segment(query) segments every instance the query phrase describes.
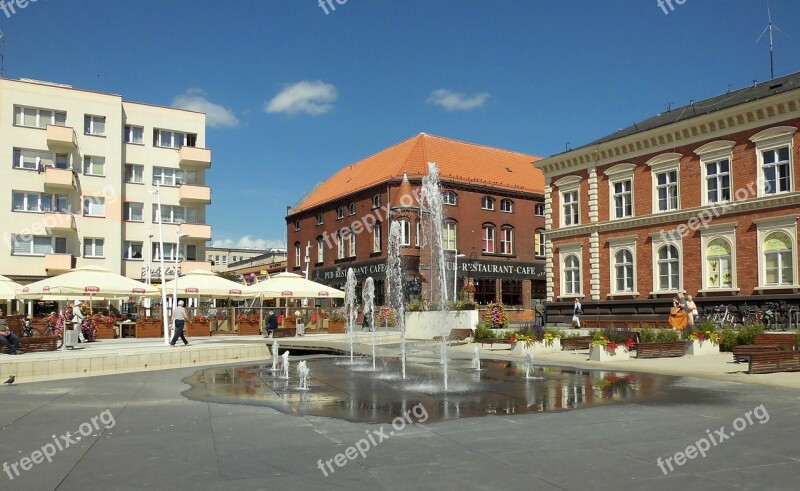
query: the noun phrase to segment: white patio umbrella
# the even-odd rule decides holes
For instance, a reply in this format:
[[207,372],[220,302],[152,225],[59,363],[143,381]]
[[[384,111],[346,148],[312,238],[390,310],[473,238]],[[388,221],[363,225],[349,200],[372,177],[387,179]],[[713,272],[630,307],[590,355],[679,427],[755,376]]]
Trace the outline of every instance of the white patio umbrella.
[[95,266],[83,266],[60,275],[48,278],[23,286],[18,292],[17,299],[35,299],[55,297],[63,297],[72,295],[80,297],[124,298],[132,296],[159,296],[159,291],[155,287],[113,272],[107,269]]
[[261,296],[291,298],[344,298],[345,294],[343,291],[309,280],[300,275],[286,272],[272,275],[269,279],[244,288],[245,290]]
[[11,300],[16,298],[17,294],[17,290],[21,290],[23,287],[23,285],[17,283],[4,276],[0,275],[0,299],[7,300]]
[[245,286],[222,277],[215,273],[205,270],[196,270],[180,276],[179,278],[166,282],[163,287],[166,291],[167,295],[173,295],[177,284],[177,291],[179,296],[194,297],[199,296],[217,298],[235,298],[254,297],[259,295],[256,293],[247,291]]

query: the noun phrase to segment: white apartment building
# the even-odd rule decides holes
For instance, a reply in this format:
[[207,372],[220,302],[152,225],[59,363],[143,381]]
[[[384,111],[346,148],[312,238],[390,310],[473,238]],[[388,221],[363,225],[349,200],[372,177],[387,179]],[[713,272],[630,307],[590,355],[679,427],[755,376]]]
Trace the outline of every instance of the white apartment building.
[[[95,265],[144,281],[149,267],[154,283],[160,282],[160,225],[163,231],[165,271],[168,278],[174,277],[176,260],[181,274],[197,268],[211,269],[206,259],[205,244],[211,237],[211,227],[206,222],[206,207],[210,202],[210,191],[204,175],[211,164],[211,151],[205,147],[205,114],[184,110],[124,101],[121,96],[77,89],[70,86],[25,79],[18,80],[0,79],[0,155],[6,163],[0,166],[0,221],[3,235],[0,250],[0,273],[23,283],[62,273],[78,266]],[[160,197],[162,225],[158,223],[158,205]]]
[[286,249],[263,249],[241,248],[230,248],[210,246],[206,248],[206,260],[211,263],[211,271],[216,272],[227,272],[242,266],[244,264],[237,264],[251,259],[265,257],[276,257],[280,260],[285,260],[286,256]]

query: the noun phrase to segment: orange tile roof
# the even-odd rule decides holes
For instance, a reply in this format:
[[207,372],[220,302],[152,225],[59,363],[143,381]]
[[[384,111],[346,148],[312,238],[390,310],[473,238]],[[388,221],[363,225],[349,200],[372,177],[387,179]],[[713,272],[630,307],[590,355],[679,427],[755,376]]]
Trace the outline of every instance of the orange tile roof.
[[435,162],[438,166],[441,180],[488,186],[516,191],[544,194],[544,175],[531,163],[542,159],[534,156],[421,133],[420,134],[343,168],[308,194],[289,213],[297,213],[387,181],[402,178],[405,171],[412,180],[428,174],[427,162]]

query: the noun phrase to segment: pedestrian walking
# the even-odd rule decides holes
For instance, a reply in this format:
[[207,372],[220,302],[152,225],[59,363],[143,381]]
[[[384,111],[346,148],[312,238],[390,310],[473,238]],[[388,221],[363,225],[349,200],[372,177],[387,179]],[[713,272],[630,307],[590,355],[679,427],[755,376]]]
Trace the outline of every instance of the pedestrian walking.
[[179,338],[183,341],[185,346],[189,344],[183,333],[186,319],[187,319],[187,313],[184,307],[184,303],[181,299],[173,310],[173,320],[175,332],[170,343],[171,346],[175,346],[177,341]]

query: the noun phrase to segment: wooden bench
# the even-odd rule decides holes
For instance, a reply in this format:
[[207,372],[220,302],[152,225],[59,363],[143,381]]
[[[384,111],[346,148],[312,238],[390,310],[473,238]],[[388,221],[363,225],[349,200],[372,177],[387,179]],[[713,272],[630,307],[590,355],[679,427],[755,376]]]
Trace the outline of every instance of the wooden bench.
[[687,346],[685,342],[681,341],[676,341],[672,342],[639,343],[636,347],[637,353],[637,358],[651,358],[674,357],[679,357],[684,356]]
[[[457,342],[461,342],[466,340],[472,337],[473,333],[472,329],[466,328],[468,329],[452,329],[446,339],[448,341]],[[441,341],[444,336],[436,336],[432,339],[435,341]]]
[[277,338],[280,337],[296,337],[296,327],[282,327],[273,331],[273,337]]
[[781,351],[790,351],[797,350],[797,338],[795,334],[791,333],[776,333],[772,334],[757,334],[753,345],[742,345],[733,347],[732,351],[734,362],[747,362],[751,354],[758,353]]
[[749,355],[749,366],[748,373],[753,374],[759,374],[794,371],[800,371],[800,351],[774,351],[770,352],[754,352]]
[[[20,343],[19,350],[25,352],[34,352],[57,351],[60,338],[56,336],[48,336],[46,337],[19,337]],[[9,351],[5,348],[4,346],[4,351]]]
[[488,344],[490,345],[490,349],[494,344],[510,344],[508,338],[485,338],[480,340],[481,345]]
[[562,338],[561,342],[562,350],[569,350],[588,349],[590,348],[592,339],[591,336],[579,336],[573,337]]

